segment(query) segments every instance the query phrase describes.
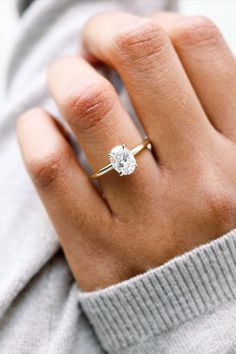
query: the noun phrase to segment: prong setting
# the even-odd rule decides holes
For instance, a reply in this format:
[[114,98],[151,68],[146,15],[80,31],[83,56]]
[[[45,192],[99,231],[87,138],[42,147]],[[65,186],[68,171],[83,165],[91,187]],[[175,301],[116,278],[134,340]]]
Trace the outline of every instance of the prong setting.
[[114,147],[108,155],[110,162],[111,163],[101,168],[97,171],[92,174],[91,177],[93,179],[97,178],[101,176],[114,169],[122,176],[128,175],[132,173],[133,173],[137,166],[135,156],[138,154],[145,148],[151,149],[151,143],[150,139],[146,138],[142,143],[129,150],[124,144]]
[[133,173],[137,166],[136,160],[132,152],[123,144],[121,145],[114,147],[108,155],[112,166],[119,174],[120,176],[124,176],[129,175]]

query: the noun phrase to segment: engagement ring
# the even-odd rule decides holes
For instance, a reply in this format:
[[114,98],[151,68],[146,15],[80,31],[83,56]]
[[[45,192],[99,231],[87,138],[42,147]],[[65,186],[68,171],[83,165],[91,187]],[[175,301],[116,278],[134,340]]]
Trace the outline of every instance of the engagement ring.
[[99,177],[114,169],[114,170],[118,172],[120,176],[123,176],[132,174],[135,170],[137,166],[137,162],[136,161],[135,156],[145,148],[151,149],[151,143],[149,139],[145,139],[143,142],[131,150],[128,149],[124,144],[114,147],[108,155],[110,162],[111,163],[102,168],[92,174],[91,178],[94,179]]

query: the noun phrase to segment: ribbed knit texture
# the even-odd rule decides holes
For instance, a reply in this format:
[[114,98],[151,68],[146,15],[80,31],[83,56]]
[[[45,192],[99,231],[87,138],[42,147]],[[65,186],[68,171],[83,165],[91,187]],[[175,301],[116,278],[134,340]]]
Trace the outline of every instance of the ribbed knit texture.
[[223,237],[206,245],[200,247],[157,268],[137,277],[106,289],[90,293],[81,293],[79,297],[82,307],[88,317],[105,349],[110,353],[122,352],[135,344],[144,342],[153,337],[178,327],[194,318],[210,312],[221,304],[234,299],[236,295],[236,229]]

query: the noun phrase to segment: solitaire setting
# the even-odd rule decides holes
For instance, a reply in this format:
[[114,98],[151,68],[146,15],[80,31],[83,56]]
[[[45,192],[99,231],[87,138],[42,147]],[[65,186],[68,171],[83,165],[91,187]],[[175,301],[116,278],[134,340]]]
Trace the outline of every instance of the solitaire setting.
[[116,170],[120,175],[121,176],[129,175],[133,173],[137,166],[136,160],[132,152],[123,144],[124,145],[119,145],[113,148],[109,154],[108,155],[112,166],[114,170]]
[[138,145],[131,150],[128,149],[124,144],[116,146],[112,149],[108,156],[110,160],[110,164],[108,164],[92,174],[90,178],[95,179],[113,170],[119,173],[120,176],[126,176],[132,174],[135,170],[137,166],[135,156],[139,153],[146,148],[151,150],[151,142],[147,137],[143,142]]

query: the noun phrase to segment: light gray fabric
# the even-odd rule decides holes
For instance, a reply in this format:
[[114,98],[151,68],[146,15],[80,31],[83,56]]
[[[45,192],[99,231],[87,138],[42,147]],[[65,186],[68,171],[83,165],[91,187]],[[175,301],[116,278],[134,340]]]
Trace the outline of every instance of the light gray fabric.
[[[17,116],[30,107],[41,105],[61,119],[54,104],[49,97],[46,87],[46,67],[56,58],[76,51],[80,30],[87,19],[97,12],[106,9],[126,8],[141,13],[168,6],[171,2],[151,0],[102,1],[42,0],[37,0],[27,9],[22,18],[16,45],[11,61],[8,84],[8,99],[5,109],[1,112],[0,135],[0,206],[1,213],[0,228],[0,354],[97,354],[105,351],[109,353],[214,354],[236,354],[236,308],[235,304],[236,286],[236,234],[235,230],[220,239],[187,254],[143,275],[105,290],[87,294],[81,293],[75,284],[62,253],[54,230],[23,166],[15,136],[14,129]],[[130,110],[125,93],[121,92],[121,96]],[[84,159],[78,152],[79,158]]]
[[[87,294],[79,294],[80,302],[85,312],[93,325],[100,340],[109,353],[213,353],[236,353],[236,325],[235,321],[236,315],[235,305],[236,287],[236,245],[236,230],[208,245],[202,246],[157,268],[137,277],[110,288]],[[231,305],[226,304],[231,301]]]

